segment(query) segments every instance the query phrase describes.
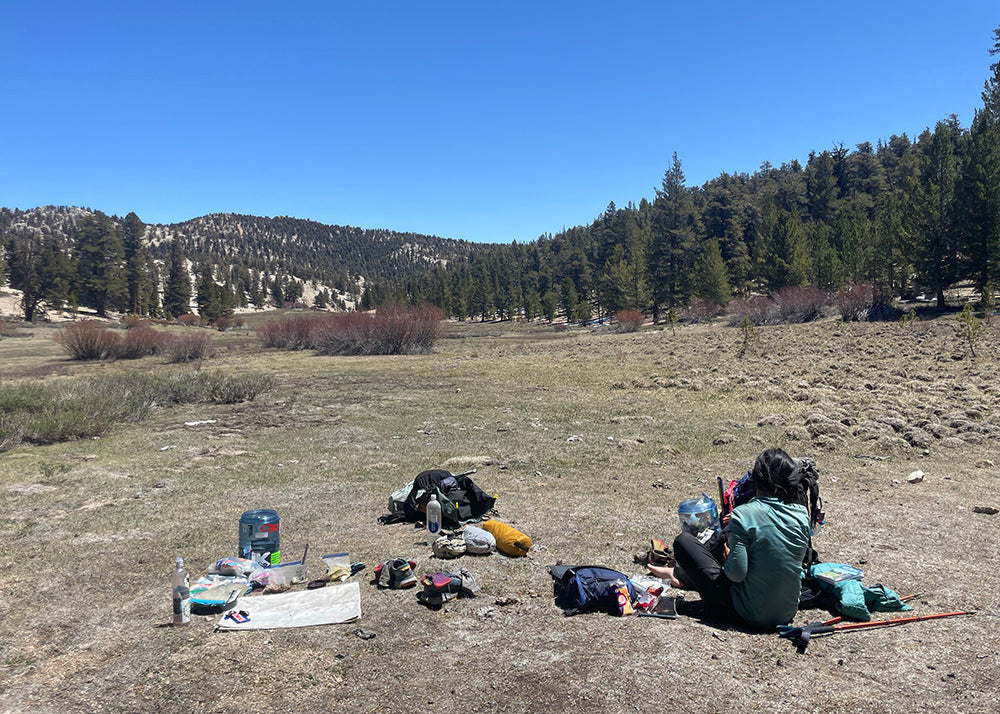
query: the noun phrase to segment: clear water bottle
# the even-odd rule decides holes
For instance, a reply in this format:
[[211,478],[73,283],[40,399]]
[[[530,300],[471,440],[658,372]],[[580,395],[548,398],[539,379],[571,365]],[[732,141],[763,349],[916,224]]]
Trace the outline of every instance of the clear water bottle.
[[188,573],[183,564],[183,559],[178,556],[172,578],[173,598],[173,626],[188,625],[191,620],[190,586]]
[[441,505],[437,500],[436,495],[432,494],[426,508],[426,517],[427,531],[432,538],[436,538],[440,534],[442,519],[442,510]]

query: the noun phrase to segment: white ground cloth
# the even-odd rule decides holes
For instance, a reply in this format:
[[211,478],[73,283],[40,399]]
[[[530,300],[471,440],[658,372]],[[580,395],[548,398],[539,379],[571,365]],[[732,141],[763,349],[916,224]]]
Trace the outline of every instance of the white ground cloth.
[[249,612],[249,622],[237,623],[224,616],[218,621],[217,629],[225,630],[275,629],[346,623],[361,617],[360,587],[358,581],[339,585],[328,585],[322,588],[269,595],[242,597],[234,609]]

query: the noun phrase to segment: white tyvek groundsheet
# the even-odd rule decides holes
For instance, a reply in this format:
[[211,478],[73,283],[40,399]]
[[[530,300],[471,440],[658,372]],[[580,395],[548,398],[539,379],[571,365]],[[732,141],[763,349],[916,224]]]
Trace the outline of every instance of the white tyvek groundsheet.
[[218,630],[243,630],[293,628],[320,625],[346,623],[361,617],[360,585],[356,581],[340,585],[329,585],[323,588],[270,595],[253,596],[241,598],[234,610],[249,612],[249,621],[239,624],[224,616],[217,624]]

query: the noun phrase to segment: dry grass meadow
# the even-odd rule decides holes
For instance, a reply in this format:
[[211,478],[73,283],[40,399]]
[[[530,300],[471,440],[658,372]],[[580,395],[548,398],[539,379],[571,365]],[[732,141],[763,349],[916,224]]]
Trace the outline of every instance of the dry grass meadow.
[[[997,371],[1000,325],[988,325],[973,360],[953,334],[953,314],[911,324],[845,324],[834,321],[764,328],[740,360],[740,330],[718,324],[634,333],[472,324],[452,326],[430,355],[400,357],[328,357],[261,349],[249,333],[216,333],[218,356],[195,365],[168,365],[156,357],[107,364],[70,362],[51,339],[51,327],[21,328],[0,341],[1,382],[70,380],[129,371],[268,371],[277,377],[275,388],[252,403],[163,408],[100,439],[14,449],[0,455],[0,487],[4,509],[0,568],[0,712],[434,711],[439,712],[844,712],[976,712],[993,710],[1000,695],[1000,565],[996,543],[1000,517],[973,509],[1000,507],[1000,384]],[[724,628],[688,616],[674,621],[589,615],[565,618],[555,606],[547,565],[598,563],[631,573],[649,538],[676,535],[678,501],[715,490],[715,476],[738,477],[762,449],[774,445],[818,461],[828,523],[814,544],[825,559],[861,565],[869,583],[922,594],[914,603],[917,614],[976,609],[974,616],[816,638],[803,655],[778,636]],[[310,566],[321,571],[320,554],[344,550],[370,566],[362,576],[362,620],[354,625],[216,634],[215,618],[197,617],[189,628],[169,628],[171,562],[180,554],[194,572],[237,550],[238,516],[254,507],[278,509],[286,560],[310,546]],[[528,558],[434,559],[421,532],[407,524],[379,525],[389,494],[423,469],[477,470],[475,482],[498,495],[498,517],[530,535],[535,544]],[[420,574],[466,565],[483,585],[481,595],[429,611],[408,591],[379,592],[366,577],[376,563],[396,555],[414,558]],[[826,619],[826,611],[805,611],[796,623]],[[906,481],[916,469],[927,474],[920,484]],[[356,637],[358,626],[376,637]]]

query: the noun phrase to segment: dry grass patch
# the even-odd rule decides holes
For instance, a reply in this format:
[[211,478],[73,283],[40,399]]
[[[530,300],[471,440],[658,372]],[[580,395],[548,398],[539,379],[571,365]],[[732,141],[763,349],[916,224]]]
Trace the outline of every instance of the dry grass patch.
[[[0,565],[0,614],[21,625],[0,633],[5,659],[0,691],[13,710],[222,711],[232,708],[234,687],[250,686],[255,706],[286,710],[403,711],[419,705],[442,711],[639,711],[707,705],[706,692],[720,692],[728,709],[910,712],[914,690],[929,711],[987,711],[1000,691],[994,633],[999,590],[994,517],[971,513],[972,505],[995,505],[1000,393],[990,364],[956,356],[954,333],[943,323],[917,335],[898,325],[820,323],[759,328],[770,350],[758,359],[737,359],[737,331],[716,325],[623,334],[476,324],[453,326],[431,355],[335,358],[259,349],[250,338],[226,334],[211,369],[230,374],[267,370],[277,381],[265,399],[239,404],[196,404],[154,409],[143,424],[125,426],[102,439],[19,449],[1,456],[0,483],[9,514],[5,556]],[[815,545],[825,557],[863,565],[871,582],[924,593],[917,610],[980,609],[977,617],[818,639],[802,657],[777,636],[718,629],[688,618],[670,622],[590,616],[564,619],[555,607],[545,566],[557,561],[601,563],[633,573],[632,556],[649,538],[675,535],[677,502],[713,488],[716,475],[739,476],[763,447],[774,445],[818,459],[829,522]],[[528,558],[463,559],[483,585],[484,595],[431,612],[409,592],[379,593],[363,579],[362,627],[378,636],[365,641],[350,634],[355,626],[220,634],[202,617],[186,630],[167,629],[171,559],[180,554],[196,570],[236,550],[238,515],[251,508],[276,507],[282,518],[282,551],[294,557],[343,549],[370,565],[399,554],[414,557],[421,573],[456,565],[432,559],[422,534],[408,525],[378,526],[388,495],[424,468],[478,469],[475,481],[499,497],[499,516],[530,535],[536,544]],[[157,361],[103,365],[113,374],[170,369]],[[982,354],[1000,349],[995,325],[985,331]],[[925,447],[906,441],[909,428],[931,434]],[[906,475],[919,467],[928,474],[922,484],[906,484]],[[802,622],[827,616],[813,611]]]

